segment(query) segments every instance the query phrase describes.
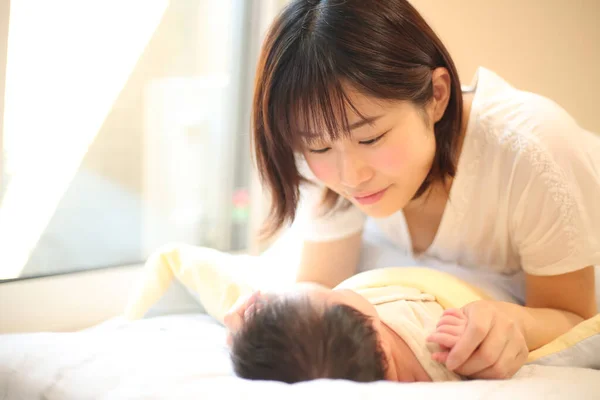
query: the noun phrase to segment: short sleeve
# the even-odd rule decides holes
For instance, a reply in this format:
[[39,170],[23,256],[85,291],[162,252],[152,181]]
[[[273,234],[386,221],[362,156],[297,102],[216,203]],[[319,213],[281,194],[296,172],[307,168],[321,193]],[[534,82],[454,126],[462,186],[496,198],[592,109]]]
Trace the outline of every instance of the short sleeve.
[[509,189],[509,193],[512,213],[510,227],[513,243],[520,256],[522,268],[527,273],[534,275],[554,275],[571,272],[592,265],[600,265],[600,139],[572,124],[563,124],[571,128],[573,135],[553,134],[537,136],[530,140],[519,143],[520,149],[513,173],[513,183]]
[[359,232],[363,229],[366,218],[365,214],[353,204],[348,207],[340,207],[342,202],[340,200],[334,210],[322,216],[320,204],[325,190],[324,185],[318,182],[315,176],[313,175],[303,159],[297,159],[298,168],[301,174],[312,183],[302,184],[300,190],[300,199],[296,214],[294,224],[298,229],[303,240],[317,242],[338,240],[352,235]]

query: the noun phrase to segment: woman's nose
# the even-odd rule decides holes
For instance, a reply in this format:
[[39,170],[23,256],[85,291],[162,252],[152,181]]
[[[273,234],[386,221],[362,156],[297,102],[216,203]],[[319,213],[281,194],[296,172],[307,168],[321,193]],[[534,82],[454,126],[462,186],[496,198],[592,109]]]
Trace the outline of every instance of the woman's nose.
[[360,187],[369,180],[372,178],[372,172],[368,165],[365,163],[358,157],[351,153],[347,153],[345,154],[340,154],[339,161],[340,183],[345,187],[351,189],[355,189]]

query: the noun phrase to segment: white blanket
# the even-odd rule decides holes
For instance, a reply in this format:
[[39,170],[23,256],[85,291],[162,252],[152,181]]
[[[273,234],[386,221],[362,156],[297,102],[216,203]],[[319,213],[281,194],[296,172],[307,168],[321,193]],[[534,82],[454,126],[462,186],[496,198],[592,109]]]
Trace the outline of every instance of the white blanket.
[[343,400],[396,398],[443,399],[596,399],[600,398],[600,371],[559,367],[525,366],[512,381],[478,381],[406,384],[387,382],[360,384],[352,382],[323,380],[291,385],[272,382],[250,382],[233,377],[224,341],[224,329],[204,315],[190,314],[177,316],[164,316],[128,323],[121,319],[115,319],[90,329],[75,333],[43,333],[6,335],[0,336],[0,399],[84,400],[89,399],[235,399],[248,398],[266,400],[322,398],[334,392],[336,397]]

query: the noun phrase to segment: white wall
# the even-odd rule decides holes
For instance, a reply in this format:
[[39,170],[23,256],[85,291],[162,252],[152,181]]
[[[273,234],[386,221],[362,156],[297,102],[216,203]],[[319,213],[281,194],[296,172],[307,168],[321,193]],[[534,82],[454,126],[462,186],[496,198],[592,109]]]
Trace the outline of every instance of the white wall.
[[466,84],[470,83],[476,68],[481,65],[496,72],[517,87],[538,93],[551,98],[567,109],[585,128],[600,133],[600,121],[597,96],[600,92],[600,13],[600,0],[503,0],[499,1],[475,0],[410,0],[430,24],[446,45],[455,61],[462,81]]
[[91,326],[123,312],[130,289],[141,271],[141,266],[133,266],[83,272],[71,274],[0,283],[0,333],[30,332],[37,331],[67,331],[76,330]]

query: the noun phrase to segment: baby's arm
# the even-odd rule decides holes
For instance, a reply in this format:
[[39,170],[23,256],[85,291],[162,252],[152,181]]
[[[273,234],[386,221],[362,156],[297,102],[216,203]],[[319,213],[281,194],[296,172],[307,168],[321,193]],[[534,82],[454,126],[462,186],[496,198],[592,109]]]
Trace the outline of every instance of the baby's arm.
[[450,350],[454,347],[465,330],[467,323],[467,318],[461,309],[448,309],[444,311],[437,325],[435,332],[430,335],[427,339],[428,342],[436,343],[442,348],[441,352],[432,353],[432,358],[436,361],[444,364]]

